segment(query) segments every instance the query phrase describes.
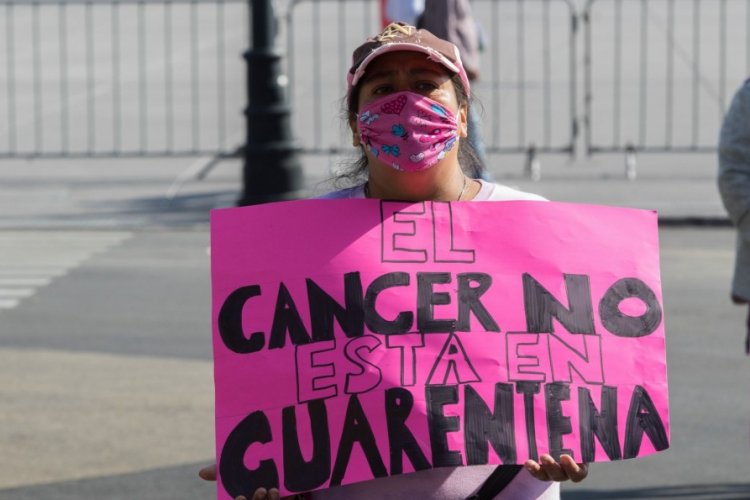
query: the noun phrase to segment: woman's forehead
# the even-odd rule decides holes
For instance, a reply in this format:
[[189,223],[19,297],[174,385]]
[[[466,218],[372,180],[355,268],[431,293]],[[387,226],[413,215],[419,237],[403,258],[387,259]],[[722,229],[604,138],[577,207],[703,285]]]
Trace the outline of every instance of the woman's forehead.
[[369,64],[365,73],[364,78],[369,80],[375,74],[396,69],[401,70],[405,69],[430,71],[442,75],[449,75],[447,69],[442,65],[429,59],[426,54],[418,52],[408,51],[399,51],[386,53],[378,57]]

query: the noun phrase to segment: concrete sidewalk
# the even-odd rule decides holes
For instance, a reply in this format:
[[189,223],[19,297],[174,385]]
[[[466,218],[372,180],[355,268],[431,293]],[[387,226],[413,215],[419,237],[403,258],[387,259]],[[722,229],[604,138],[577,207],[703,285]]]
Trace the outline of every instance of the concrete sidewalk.
[[629,181],[625,175],[625,155],[606,155],[580,159],[574,162],[560,157],[542,158],[542,179],[536,183],[520,176],[522,163],[518,162],[514,166],[516,177],[504,175],[505,167],[496,180],[547,196],[549,200],[622,206],[658,211],[662,224],[695,225],[730,225],[720,199],[716,182],[717,160],[714,154],[697,154],[693,155],[643,155],[637,157],[637,178]]
[[[194,176],[208,158],[175,158],[150,160],[17,160],[0,162],[0,228],[68,228],[133,229],[151,227],[187,227],[207,225],[209,209],[235,205],[241,189],[241,160],[229,160],[216,165],[202,180]],[[541,156],[541,181],[531,181],[524,173],[524,158],[520,156],[496,155],[490,158],[492,176],[498,182],[543,195],[549,200],[611,205],[658,210],[662,224],[729,225],[716,188],[716,158],[712,154],[691,155],[655,155],[638,157],[638,174],[635,180],[625,179],[625,155],[612,155],[573,159],[563,156]],[[301,197],[321,194],[332,189],[331,178],[349,159],[318,156],[300,156],[305,178]]]

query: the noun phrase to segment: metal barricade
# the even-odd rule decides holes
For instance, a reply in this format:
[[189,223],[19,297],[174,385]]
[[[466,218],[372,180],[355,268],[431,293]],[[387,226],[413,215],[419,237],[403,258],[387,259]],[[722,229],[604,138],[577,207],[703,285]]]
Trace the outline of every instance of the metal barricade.
[[750,73],[750,0],[589,0],[584,12],[585,32],[584,110],[586,127],[584,143],[587,154],[623,152],[631,156],[636,153],[709,152],[716,150],[719,128],[730,97]]
[[0,158],[121,157],[220,155],[234,150],[244,142],[243,108],[246,100],[244,65],[241,55],[247,46],[248,1],[238,0],[0,0]]
[[[484,142],[489,153],[575,153],[580,115],[586,126],[582,143],[587,154],[614,152],[713,152],[721,120],[733,91],[750,73],[750,0],[587,0],[583,11],[584,39],[578,39],[578,16],[571,0],[475,0],[472,7],[485,35],[480,78],[472,87],[481,104]],[[0,0],[0,158],[227,155],[244,143],[243,110],[246,100],[243,53],[249,40],[247,0]],[[379,29],[379,0],[289,0],[283,25],[294,130],[305,153],[341,153],[350,149],[351,135],[341,114],[351,50]],[[583,101],[579,104],[577,44],[584,44]]]
[[[577,16],[569,0],[476,0],[472,3],[475,16],[484,34],[485,47],[481,55],[481,77],[473,86],[474,95],[479,99],[483,125],[482,133],[488,153],[573,153],[576,141],[576,48]],[[293,0],[289,6],[286,17],[286,45],[291,96],[294,112],[294,129],[306,153],[334,154],[351,150],[351,135],[342,116],[342,100],[345,94],[345,76],[351,62],[351,52],[367,37],[379,32],[378,0]]]

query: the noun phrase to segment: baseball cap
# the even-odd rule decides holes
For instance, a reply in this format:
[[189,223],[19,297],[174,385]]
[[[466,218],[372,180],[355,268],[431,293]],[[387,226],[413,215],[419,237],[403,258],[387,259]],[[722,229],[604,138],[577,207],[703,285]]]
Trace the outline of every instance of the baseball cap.
[[425,29],[419,29],[404,23],[390,23],[378,36],[370,38],[353,52],[352,65],[347,75],[348,93],[356,85],[364,74],[369,63],[378,57],[386,53],[402,51],[420,52],[425,54],[429,60],[436,62],[442,65],[452,73],[459,74],[468,96],[470,93],[470,84],[465,70],[461,61],[459,50],[453,43],[437,37]]

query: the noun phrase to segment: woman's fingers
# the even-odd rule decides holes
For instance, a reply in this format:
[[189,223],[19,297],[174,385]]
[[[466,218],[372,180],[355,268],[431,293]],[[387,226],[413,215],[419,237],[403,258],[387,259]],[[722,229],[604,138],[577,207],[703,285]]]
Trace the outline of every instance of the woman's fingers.
[[560,464],[563,470],[570,480],[574,482],[579,482],[586,478],[588,474],[588,465],[584,463],[578,465],[570,455],[564,454],[560,458]]
[[533,476],[537,479],[543,481],[550,481],[551,479],[541,467],[539,463],[533,460],[527,460],[524,466],[530,473]]
[[264,488],[258,488],[254,493],[252,499],[253,500],[269,500],[268,493],[268,491]]
[[[280,500],[279,490],[276,488],[272,488],[268,490],[264,488],[257,488],[253,495],[252,500]],[[216,481],[216,464],[204,468],[199,471],[199,476],[203,479],[209,481]],[[237,496],[234,500],[246,500],[246,496]]]
[[[264,488],[258,488],[254,493],[252,500],[280,500],[280,496],[278,488],[272,488],[268,490]],[[238,498],[234,500],[240,500],[240,496]]]
[[550,455],[545,454],[540,457],[540,462],[529,460],[525,463],[525,468],[536,478],[543,481],[565,481],[570,479],[574,482],[580,482],[588,475],[588,468],[587,464],[577,464],[571,456],[567,455],[561,455],[559,464]]
[[216,464],[213,464],[204,468],[199,471],[199,475],[203,480],[212,481],[216,481]]
[[560,482],[568,479],[560,464],[554,460],[552,456],[548,454],[545,454],[540,457],[540,463],[541,467],[546,473],[551,480]]
[[[277,488],[272,488],[268,490],[264,488],[257,488],[253,495],[252,500],[279,500],[281,499],[279,491]],[[203,479],[209,481],[216,481],[216,464],[213,464],[204,468],[199,471],[199,476]],[[246,496],[237,496],[234,500],[246,500]]]

